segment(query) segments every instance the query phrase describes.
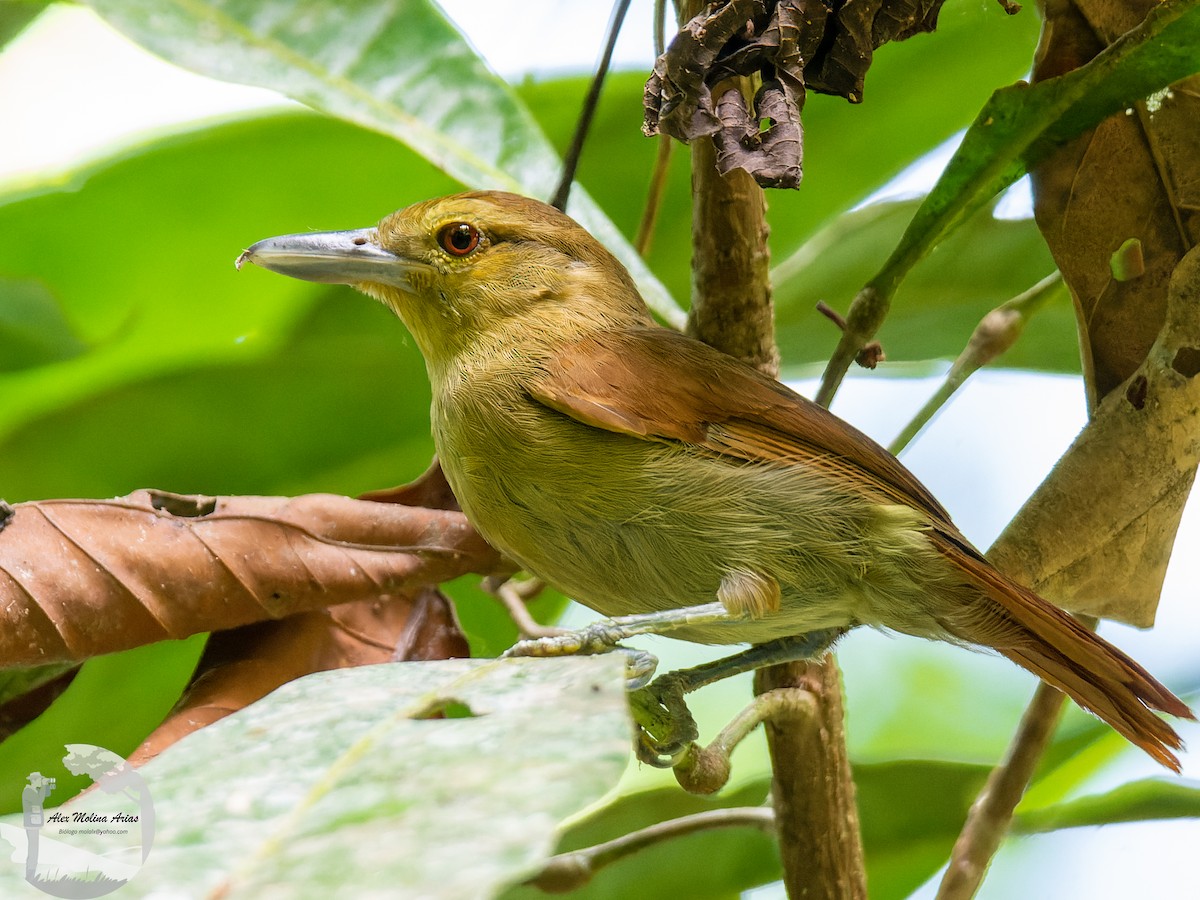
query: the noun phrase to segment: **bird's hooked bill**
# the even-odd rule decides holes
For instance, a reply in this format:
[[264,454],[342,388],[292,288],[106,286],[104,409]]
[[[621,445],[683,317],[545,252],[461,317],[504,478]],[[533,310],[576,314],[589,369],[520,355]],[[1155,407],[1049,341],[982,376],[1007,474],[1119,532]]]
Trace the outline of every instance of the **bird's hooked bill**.
[[337,284],[377,283],[409,288],[408,274],[425,265],[406,259],[378,246],[375,228],[282,235],[259,241],[241,253],[234,264],[239,270],[248,262],[277,273],[312,282]]

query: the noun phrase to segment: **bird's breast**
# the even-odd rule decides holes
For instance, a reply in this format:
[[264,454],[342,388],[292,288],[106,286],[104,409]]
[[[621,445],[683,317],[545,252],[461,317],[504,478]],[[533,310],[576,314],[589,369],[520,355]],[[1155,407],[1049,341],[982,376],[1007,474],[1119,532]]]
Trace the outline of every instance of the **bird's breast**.
[[897,595],[917,591],[909,548],[921,539],[910,521],[880,519],[879,507],[833,483],[824,474],[796,464],[752,464],[715,455],[683,443],[649,441],[592,427],[541,405],[522,391],[476,385],[470,390],[435,396],[434,436],[445,473],[468,518],[491,544],[565,593],[608,616],[710,603],[728,572],[753,572],[776,580],[782,589],[782,610],[734,629],[681,634],[689,639],[710,642],[760,641],[788,634],[858,622],[880,623],[877,610],[894,606]]

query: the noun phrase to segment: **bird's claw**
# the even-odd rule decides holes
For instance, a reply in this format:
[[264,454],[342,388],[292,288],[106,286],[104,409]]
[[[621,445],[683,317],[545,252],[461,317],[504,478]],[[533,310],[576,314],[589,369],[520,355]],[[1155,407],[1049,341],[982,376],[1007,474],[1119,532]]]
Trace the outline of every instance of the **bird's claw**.
[[502,654],[502,658],[533,657],[553,657],[569,655],[590,655],[609,652],[620,652],[626,657],[626,688],[630,691],[636,691],[647,686],[657,667],[657,658],[647,651],[621,646],[615,642],[623,636],[611,623],[599,622],[578,631],[570,631],[555,635],[519,641]]
[[685,702],[685,673],[668,673],[651,682],[658,660],[647,651],[621,646],[617,643],[629,634],[619,623],[603,620],[579,630],[548,637],[518,641],[503,654],[504,658],[527,657],[548,657],[618,651],[626,655],[627,689],[630,693],[630,704],[638,732],[635,747],[638,758],[646,764],[661,768],[671,768],[679,762],[698,738],[698,728]]
[[675,766],[699,736],[698,727],[685,702],[682,682],[671,673],[667,673],[650,684],[631,693],[630,698],[632,713],[638,729],[635,750],[640,761],[658,768],[670,768]]

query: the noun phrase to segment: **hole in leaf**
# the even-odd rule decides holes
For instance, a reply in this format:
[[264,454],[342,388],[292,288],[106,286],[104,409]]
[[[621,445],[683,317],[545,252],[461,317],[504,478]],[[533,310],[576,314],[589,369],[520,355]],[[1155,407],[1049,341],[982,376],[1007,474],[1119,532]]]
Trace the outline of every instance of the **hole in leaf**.
[[1180,374],[1187,378],[1191,378],[1200,373],[1200,349],[1189,347],[1185,347],[1178,350],[1172,362],[1172,368]]
[[443,698],[413,717],[418,720],[435,719],[454,719],[473,718],[479,715],[472,710],[470,706],[463,701],[452,698]]
[[1126,392],[1126,397],[1129,403],[1136,409],[1143,409],[1148,391],[1148,384],[1145,376],[1139,376],[1131,382]]
[[152,507],[178,517],[194,518],[207,516],[215,512],[217,504],[216,498],[197,495],[181,495],[160,491],[150,491]]

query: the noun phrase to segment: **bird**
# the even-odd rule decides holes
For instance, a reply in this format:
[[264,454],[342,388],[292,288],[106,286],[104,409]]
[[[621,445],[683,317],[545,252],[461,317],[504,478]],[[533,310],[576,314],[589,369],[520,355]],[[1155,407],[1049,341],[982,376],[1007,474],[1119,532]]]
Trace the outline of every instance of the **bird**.
[[1180,736],[1157,712],[1194,719],[1190,709],[1138,663],[1038,594],[999,571],[963,536],[939,501],[898,459],[851,425],[751,366],[654,320],[628,271],[603,245],[565,213],[534,199],[498,191],[472,191],[415,203],[364,229],[283,235],[253,243],[236,260],[307,281],[347,284],[383,303],[402,320],[423,355],[432,389],[431,429],[439,460],[464,513],[485,539],[529,572],[608,618],[717,605],[723,614],[686,622],[670,634],[699,643],[761,645],[810,633],[864,626],[996,651],[1063,692],[1163,765],[1179,772]]

